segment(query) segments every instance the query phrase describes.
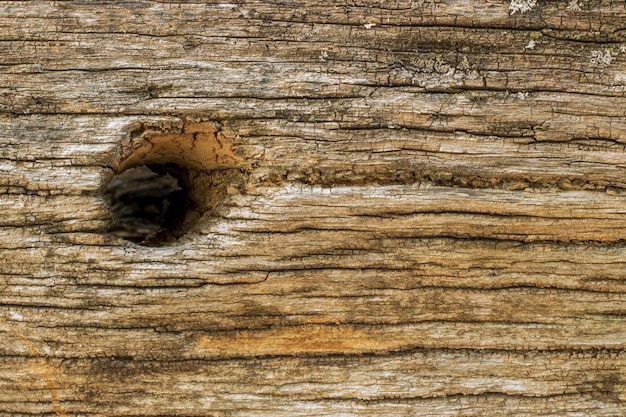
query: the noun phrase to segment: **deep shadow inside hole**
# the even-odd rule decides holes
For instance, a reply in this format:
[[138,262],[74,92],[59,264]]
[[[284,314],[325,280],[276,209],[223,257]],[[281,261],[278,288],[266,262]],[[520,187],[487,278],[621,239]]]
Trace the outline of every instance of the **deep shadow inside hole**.
[[106,201],[111,209],[114,223],[111,232],[127,240],[146,245],[156,245],[177,238],[180,233],[188,212],[195,206],[189,197],[189,173],[187,169],[175,164],[155,164],[136,167],[122,172],[111,181],[105,192]]

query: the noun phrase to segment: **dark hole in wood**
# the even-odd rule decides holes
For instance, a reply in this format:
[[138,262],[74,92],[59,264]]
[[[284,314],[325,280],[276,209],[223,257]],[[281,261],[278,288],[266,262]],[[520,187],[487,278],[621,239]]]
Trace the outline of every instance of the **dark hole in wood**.
[[194,204],[189,195],[189,173],[187,169],[176,164],[169,163],[144,165],[126,170],[115,176],[108,186],[105,192],[105,197],[112,213],[113,221],[112,233],[130,241],[144,245],[159,245],[179,237],[187,214],[194,209]]

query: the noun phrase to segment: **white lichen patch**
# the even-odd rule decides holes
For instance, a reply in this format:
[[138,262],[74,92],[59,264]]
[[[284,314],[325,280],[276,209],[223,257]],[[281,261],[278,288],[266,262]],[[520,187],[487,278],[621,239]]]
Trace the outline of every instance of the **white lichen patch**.
[[528,98],[529,94],[528,92],[518,92],[516,95],[516,97],[520,100],[526,100]]
[[570,0],[568,6],[567,5],[567,10],[572,11],[581,11],[581,7],[578,0]]
[[364,24],[365,29],[370,29],[377,25],[374,23],[366,23],[368,24]]
[[532,50],[536,46],[536,42],[534,40],[530,40],[526,46],[523,48],[527,49],[531,49]]
[[591,56],[590,63],[594,65],[607,66],[611,64],[613,57],[611,51],[607,50],[601,51],[603,50],[595,50],[591,52]]
[[537,0],[511,0],[509,7],[510,12],[511,10],[511,15],[519,11],[522,14],[527,12],[533,9],[537,5]]

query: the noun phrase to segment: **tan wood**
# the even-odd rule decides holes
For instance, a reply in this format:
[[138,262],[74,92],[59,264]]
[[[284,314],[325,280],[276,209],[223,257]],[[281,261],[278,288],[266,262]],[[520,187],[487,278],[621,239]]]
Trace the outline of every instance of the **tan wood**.
[[[626,1],[533,1],[529,0],[261,1],[36,1],[0,1],[0,415],[26,416],[626,416],[626,100]],[[135,244],[111,233],[112,216],[104,191],[115,174],[136,164],[174,162],[188,167],[193,175],[192,199],[200,206],[177,240],[155,245]]]

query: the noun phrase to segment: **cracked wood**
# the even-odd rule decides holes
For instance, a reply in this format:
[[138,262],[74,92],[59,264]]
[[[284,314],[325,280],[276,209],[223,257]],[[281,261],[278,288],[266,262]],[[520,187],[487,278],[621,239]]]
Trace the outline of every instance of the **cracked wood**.
[[[21,416],[413,416],[621,416],[626,414],[626,260],[625,160],[626,46],[624,1],[540,1],[511,15],[510,1],[366,0],[323,3],[311,1],[51,1],[0,1],[0,413]],[[184,143],[173,146],[158,131],[194,125],[218,128],[231,145],[234,175],[211,178],[223,188],[220,203],[175,244],[153,247],[135,245],[109,233],[111,214],[102,196],[138,126],[155,126],[164,161],[169,148],[192,149]],[[205,166],[198,153],[194,166]]]

